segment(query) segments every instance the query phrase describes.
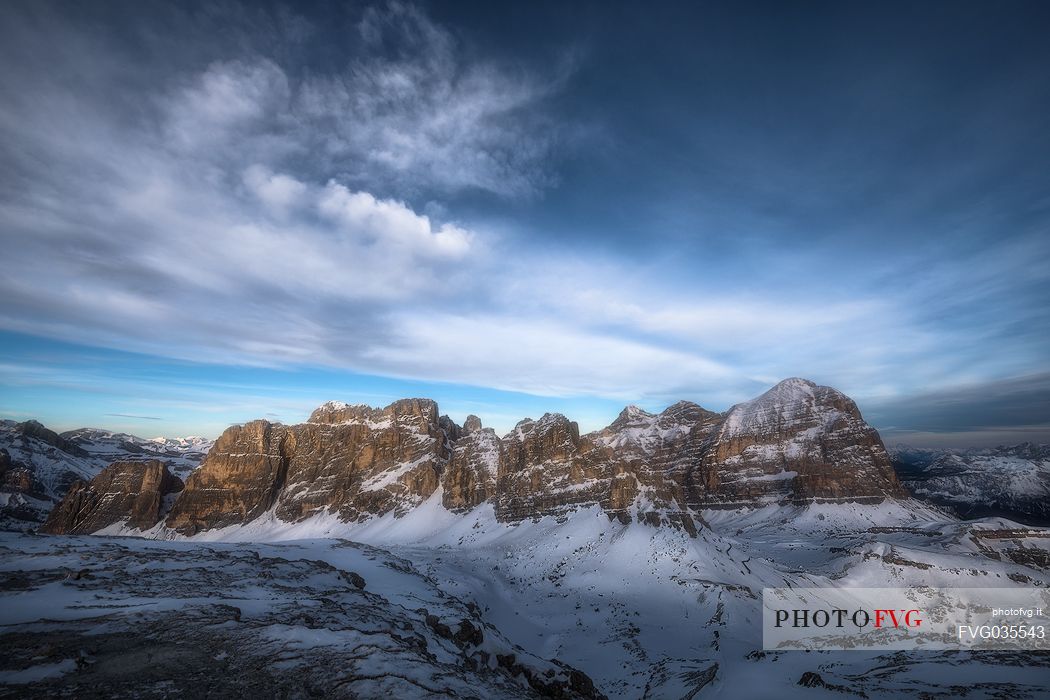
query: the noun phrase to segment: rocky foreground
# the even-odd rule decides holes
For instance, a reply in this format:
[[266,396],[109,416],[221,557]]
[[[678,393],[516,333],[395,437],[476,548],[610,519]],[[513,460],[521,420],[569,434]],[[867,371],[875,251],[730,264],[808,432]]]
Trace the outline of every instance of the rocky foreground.
[[153,503],[177,491],[170,481],[142,478],[143,464],[113,465],[105,476],[74,488],[67,498],[79,500],[56,507],[43,530],[54,534],[92,532],[122,522],[145,531],[157,525],[183,535],[248,523],[268,513],[283,522],[298,522],[323,514],[334,514],[343,522],[358,522],[389,513],[403,515],[438,493],[446,510],[462,513],[488,502],[501,523],[561,514],[596,505],[612,519],[678,527],[696,534],[698,509],[815,502],[874,502],[905,496],[878,433],[864,421],[854,402],[838,391],[800,379],[788,379],[757,398],[718,414],[686,401],[655,415],[630,406],[607,428],[581,436],[576,424],[558,413],[521,421],[502,438],[471,415],[462,427],[440,414],[436,402],[424,399],[404,399],[381,409],[330,402],[315,410],[306,423],[290,426],[259,420],[227,429],[171,500],[170,509],[131,514],[127,506],[137,496],[133,484],[143,484]]
[[10,534],[0,535],[0,591],[0,697],[69,698],[273,697],[388,698],[603,698],[587,675],[556,660],[544,660],[524,651],[483,619],[477,607],[442,592],[406,560],[369,546],[345,541],[297,545],[179,546],[174,544],[94,539],[64,541]]
[[771,505],[755,510],[708,510],[696,537],[678,528],[619,522],[594,505],[568,514],[510,523],[497,521],[491,503],[464,514],[451,513],[434,499],[400,518],[389,514],[360,524],[329,519],[322,533],[315,522],[260,521],[175,541],[109,536],[75,537],[0,533],[0,697],[204,697],[515,698],[532,697],[723,698],[1046,698],[1050,658],[1045,652],[763,652],[760,603],[763,587],[912,586],[1025,587],[1050,585],[1050,531],[1000,521],[958,522],[913,502]]

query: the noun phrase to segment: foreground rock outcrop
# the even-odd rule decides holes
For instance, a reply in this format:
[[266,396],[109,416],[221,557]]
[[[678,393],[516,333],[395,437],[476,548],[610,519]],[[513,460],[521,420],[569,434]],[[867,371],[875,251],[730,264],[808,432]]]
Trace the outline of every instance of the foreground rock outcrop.
[[[553,698],[597,700],[605,697],[587,674],[555,658],[546,660],[516,645],[481,615],[478,607],[445,592],[407,560],[366,545],[332,540],[311,545],[216,545],[188,548],[171,543],[87,538],[71,539],[0,539],[0,554],[5,562],[20,561],[20,571],[0,574],[0,696],[26,698],[258,697],[263,698]],[[25,542],[27,550],[11,548]]]
[[[269,513],[281,521],[295,522],[326,511],[348,522],[392,512],[399,516],[439,493],[443,507],[459,513],[490,502],[499,521],[514,521],[564,513],[596,504],[612,518],[673,526],[696,533],[699,509],[813,501],[876,501],[908,495],[902,490],[878,433],[865,423],[854,402],[838,391],[800,379],[788,379],[753,400],[717,414],[690,402],[678,402],[657,415],[630,406],[605,429],[581,436],[577,423],[558,413],[521,421],[502,439],[473,415],[461,427],[440,413],[435,401],[408,398],[381,409],[330,402],[318,408],[306,423],[290,426],[260,420],[229,428],[214,445],[199,469],[191,474],[165,520],[166,526],[182,534],[246,523]],[[59,511],[75,511],[88,486],[72,490]],[[59,517],[48,531],[71,532]],[[88,533],[94,521],[71,526]],[[132,528],[149,518],[127,518]],[[117,509],[107,505],[107,522]],[[96,492],[110,487],[92,484]]]
[[147,462],[116,462],[104,469],[90,482],[78,481],[74,483],[67,495],[52,511],[41,531],[54,534],[78,534],[91,533],[117,523],[125,522],[132,528],[147,529],[156,525],[164,515],[167,497],[182,491],[184,485],[181,479],[172,475],[164,463],[156,460]]

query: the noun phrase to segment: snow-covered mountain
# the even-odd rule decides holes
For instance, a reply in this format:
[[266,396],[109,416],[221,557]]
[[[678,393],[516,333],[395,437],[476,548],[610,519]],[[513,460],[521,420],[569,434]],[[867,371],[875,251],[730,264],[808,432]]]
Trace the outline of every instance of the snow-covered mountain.
[[81,428],[62,433],[61,437],[86,451],[90,455],[109,463],[138,456],[144,460],[159,459],[165,462],[177,476],[184,477],[191,471],[198,466],[211,447],[214,441],[198,436],[191,436],[176,438],[157,437],[148,439],[124,433],[119,433],[93,428]]
[[0,529],[21,529],[38,525],[44,521],[55,503],[62,499],[77,480],[90,481],[107,465],[114,461],[137,461],[160,460],[175,474],[186,475],[199,464],[210,447],[211,441],[197,437],[173,439],[157,438],[151,440],[125,434],[86,428],[58,434],[35,421],[18,422],[5,420],[0,422]]
[[942,450],[920,449],[899,445],[892,450],[894,465],[902,482],[916,497],[950,508],[963,517],[977,517],[1000,515],[1025,523],[1050,525],[1050,446],[1025,443],[1017,446],[961,450]]

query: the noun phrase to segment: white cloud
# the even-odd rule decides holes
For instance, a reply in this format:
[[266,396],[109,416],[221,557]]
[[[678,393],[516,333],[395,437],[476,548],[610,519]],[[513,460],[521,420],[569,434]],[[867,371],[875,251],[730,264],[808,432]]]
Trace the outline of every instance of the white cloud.
[[497,315],[444,313],[435,315],[401,313],[396,316],[394,342],[365,354],[364,361],[394,376],[418,377],[424,367],[428,379],[454,381],[543,395],[562,396],[584,395],[614,397],[629,401],[641,396],[659,395],[689,387],[703,386],[713,389],[736,378],[737,372],[704,357],[703,353],[674,351],[654,343],[639,342],[559,319],[558,308],[544,318],[522,317],[513,309],[504,309]]
[[301,204],[308,189],[306,184],[288,175],[270,171],[267,167],[257,164],[246,169],[244,173],[244,183],[258,200],[273,213],[283,216],[291,208]]
[[238,60],[212,63],[191,85],[162,100],[167,104],[170,116],[168,124],[169,132],[178,145],[186,148],[207,147],[222,139],[229,138],[234,130],[260,127],[260,123],[287,112],[291,95],[291,87],[286,74],[279,66],[266,58],[247,61]]
[[[556,75],[540,78],[517,71],[508,71],[490,63],[464,60],[453,36],[410,5],[394,3],[367,11],[355,39],[367,49],[340,72],[298,72],[294,75],[267,57],[253,57],[212,62],[203,72],[158,99],[166,118],[164,130],[168,150],[203,159],[222,169],[241,162],[243,168],[260,162],[280,170],[281,161],[307,158],[311,168],[341,175],[345,180],[370,183],[407,192],[432,191],[447,193],[473,188],[509,197],[532,196],[550,180],[543,164],[557,137],[558,127],[543,120],[537,104],[562,85],[572,66],[558,67]],[[389,44],[412,48],[391,56],[385,47]]]
[[[351,175],[373,177],[382,172],[402,184],[418,184],[447,191],[475,188],[512,196],[530,195],[550,180],[542,165],[559,131],[534,108],[538,102],[562,87],[572,65],[556,66],[552,74],[541,77],[504,70],[488,62],[464,61],[454,38],[410,4],[392,3],[368,10],[358,29],[364,45],[376,47],[377,53],[361,57],[343,74],[310,77],[301,84],[296,104],[297,116],[323,134],[322,149]],[[385,46],[412,47],[390,59]]]
[[472,236],[469,232],[448,222],[435,229],[428,216],[417,214],[401,202],[390,200],[378,200],[368,192],[352,192],[342,185],[331,180],[323,190],[318,205],[319,209],[323,214],[339,224],[343,230],[359,236],[362,231],[367,232],[377,246],[383,248],[388,255],[408,253],[417,256],[437,257],[451,261],[462,258],[467,254]]

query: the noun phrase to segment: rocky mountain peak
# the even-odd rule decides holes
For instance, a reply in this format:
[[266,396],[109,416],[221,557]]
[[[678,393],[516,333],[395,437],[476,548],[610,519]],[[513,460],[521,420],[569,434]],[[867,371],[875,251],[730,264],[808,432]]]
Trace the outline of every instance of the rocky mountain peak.
[[377,410],[369,406],[362,404],[351,405],[340,401],[329,401],[322,404],[311,413],[308,422],[317,423],[336,424],[340,423],[362,421],[370,419],[376,414]]
[[438,404],[433,400],[422,398],[412,398],[395,401],[384,410],[389,412],[397,418],[413,418],[429,424],[436,424],[439,416]]
[[852,499],[865,500],[905,494],[890,466],[888,455],[877,432],[864,422],[854,402],[837,390],[802,379],[793,378],[781,382],[754,400],[737,404],[726,413],[713,448],[706,456],[703,472],[705,493],[719,492],[718,498],[743,502],[770,500]]
[[774,432],[804,425],[815,427],[818,422],[831,423],[842,413],[858,419],[860,415],[854,403],[842,393],[830,387],[820,386],[808,380],[793,378],[779,383],[757,398],[734,406],[727,412],[722,433],[725,437],[751,433]]
[[323,404],[313,411],[307,422],[332,425],[357,423],[367,425],[381,424],[389,421],[404,420],[417,421],[422,424],[437,425],[439,420],[437,403],[429,399],[411,398],[398,400],[383,408],[376,408],[363,404],[349,404],[338,401],[330,401]]
[[627,405],[620,413],[614,421],[610,424],[606,430],[614,432],[628,428],[637,428],[650,425],[655,421],[656,416],[634,405]]
[[465,434],[470,434],[478,431],[482,429],[482,420],[477,416],[472,414],[467,416],[463,425],[463,430]]
[[658,421],[661,426],[668,427],[674,425],[695,425],[721,419],[721,414],[708,410],[693,402],[687,401],[680,401],[671,405],[659,414]]
[[512,431],[503,437],[503,441],[518,445],[531,454],[548,458],[563,458],[575,449],[581,439],[578,424],[559,413],[546,413],[538,421],[527,418],[519,422]]
[[765,393],[776,392],[780,393],[785,392],[810,392],[817,388],[817,384],[810,380],[798,377],[791,377],[780,381]]
[[65,452],[80,457],[88,457],[87,453],[77,445],[67,440],[35,420],[30,420],[17,424],[16,429],[27,437],[34,438]]
[[443,490],[443,506],[454,512],[463,512],[489,500],[498,498],[496,483],[506,458],[503,444],[492,428],[483,428],[477,416],[469,416],[465,422],[462,435],[454,444],[452,454],[442,473],[440,482]]

